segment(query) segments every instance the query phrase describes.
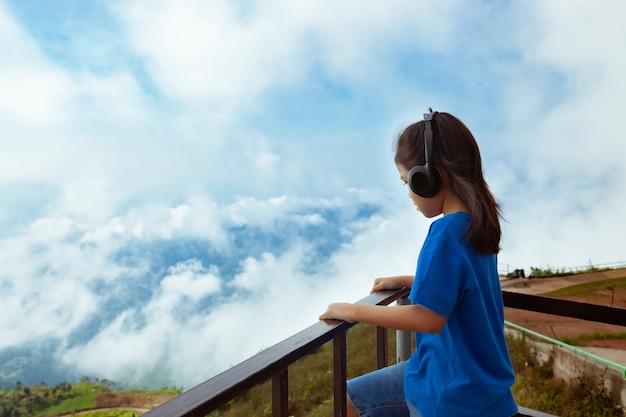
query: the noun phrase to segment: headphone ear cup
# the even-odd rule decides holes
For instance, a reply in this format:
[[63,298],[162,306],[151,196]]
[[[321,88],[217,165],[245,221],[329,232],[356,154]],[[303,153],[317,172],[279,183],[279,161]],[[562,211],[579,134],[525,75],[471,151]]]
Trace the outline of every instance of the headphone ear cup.
[[438,171],[431,164],[427,163],[424,165],[419,165],[414,167],[409,171],[407,179],[409,186],[414,193],[424,198],[430,198],[437,194],[441,185],[441,180]]

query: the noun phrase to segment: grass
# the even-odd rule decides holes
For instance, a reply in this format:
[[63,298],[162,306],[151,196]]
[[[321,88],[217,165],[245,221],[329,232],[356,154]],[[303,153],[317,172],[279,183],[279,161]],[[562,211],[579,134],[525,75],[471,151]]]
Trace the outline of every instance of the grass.
[[529,408],[564,417],[582,417],[587,416],[610,417],[623,417],[623,413],[610,396],[604,385],[604,375],[600,375],[579,377],[575,382],[568,384],[561,380],[554,378],[552,372],[552,362],[540,363],[537,358],[522,339],[509,338],[507,341],[517,378],[512,391],[519,405]]
[[[574,417],[593,416],[607,417],[616,416],[622,417],[624,413],[611,397],[604,384],[606,375],[580,376],[575,382],[567,384],[561,380],[555,379],[552,374],[552,363],[540,364],[522,340],[509,339],[508,344],[517,377],[516,382],[512,389],[518,403],[526,407],[561,416],[570,416]],[[613,287],[622,289],[626,288],[626,277],[617,278],[580,284],[549,292],[541,295],[557,298],[567,298],[582,295],[593,295]],[[621,340],[626,339],[626,332],[610,333],[594,332],[580,335],[574,338],[559,338],[562,342],[572,345],[583,345],[585,341],[606,340]]]
[[554,269],[548,265],[547,268],[531,267],[531,272],[529,276],[531,278],[544,278],[565,276],[582,274],[586,274],[609,270],[613,268],[608,267],[600,268],[594,265],[590,262],[588,266],[584,268],[578,268],[574,269],[566,268],[558,268]]
[[604,290],[615,285],[615,288],[626,289],[626,277],[622,277],[620,278],[610,279],[579,284],[567,287],[543,294],[543,295],[556,298],[564,298],[578,295],[584,293],[596,292]]
[[94,392],[84,392],[79,395],[75,397],[63,400],[58,404],[52,406],[46,409],[46,414],[54,415],[57,414],[62,414],[74,412],[78,410],[82,410],[92,408],[94,407]]
[[626,340],[626,332],[614,333],[592,332],[594,333],[588,333],[582,334],[576,337],[560,337],[558,341],[568,344],[572,346],[585,346],[587,342],[591,341],[612,340]]

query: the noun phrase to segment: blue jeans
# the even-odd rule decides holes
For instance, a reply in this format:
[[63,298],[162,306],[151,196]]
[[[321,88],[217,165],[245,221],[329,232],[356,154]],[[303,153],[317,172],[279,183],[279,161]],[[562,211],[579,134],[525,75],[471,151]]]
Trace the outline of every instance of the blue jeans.
[[411,404],[407,402],[404,393],[404,372],[406,365],[406,361],[401,363],[384,368],[358,377],[347,382],[347,393],[353,405],[360,416],[367,417],[422,417],[418,410]]

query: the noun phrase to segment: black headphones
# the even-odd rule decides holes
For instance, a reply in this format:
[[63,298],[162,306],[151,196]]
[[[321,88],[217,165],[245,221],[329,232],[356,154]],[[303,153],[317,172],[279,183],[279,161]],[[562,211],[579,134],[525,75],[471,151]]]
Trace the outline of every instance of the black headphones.
[[431,110],[430,113],[424,113],[424,136],[425,158],[425,164],[415,166],[409,171],[407,181],[412,191],[416,194],[424,198],[430,198],[437,194],[441,185],[441,180],[438,171],[435,169],[433,161],[433,142],[432,119],[435,113]]

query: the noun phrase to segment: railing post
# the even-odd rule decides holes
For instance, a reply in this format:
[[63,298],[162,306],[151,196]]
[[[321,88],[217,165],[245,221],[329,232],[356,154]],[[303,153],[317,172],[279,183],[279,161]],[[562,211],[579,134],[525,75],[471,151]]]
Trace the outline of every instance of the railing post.
[[333,364],[334,408],[334,417],[346,417],[347,413],[346,382],[347,377],[346,342],[346,333],[342,331],[342,333],[333,338]]
[[288,408],[288,368],[284,368],[272,376],[272,417],[289,417]]
[[[405,331],[396,331],[396,344],[397,362],[405,361],[409,359],[411,355],[411,332]],[[407,296],[400,298],[396,301],[398,305],[410,305],[411,303]]]

